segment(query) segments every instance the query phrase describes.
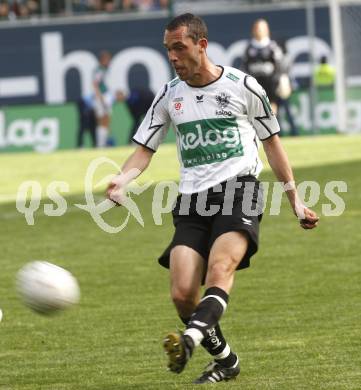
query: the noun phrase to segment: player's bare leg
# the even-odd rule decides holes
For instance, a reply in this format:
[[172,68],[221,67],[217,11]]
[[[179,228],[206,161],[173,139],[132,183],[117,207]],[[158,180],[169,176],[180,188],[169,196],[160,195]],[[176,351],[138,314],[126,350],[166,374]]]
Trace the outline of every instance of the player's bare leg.
[[110,117],[108,114],[106,114],[98,118],[97,119],[97,123],[98,121],[96,136],[97,134],[97,146],[100,147],[104,147],[106,146],[109,133]]
[[233,285],[234,275],[239,263],[246,253],[248,246],[248,240],[245,234],[241,232],[234,232],[236,231],[223,234],[216,239],[211,249],[208,265],[206,281],[206,288],[217,287],[224,290],[228,295]]
[[[199,301],[200,297],[200,288],[205,270],[205,263],[203,258],[193,249],[182,245],[173,248],[170,255],[170,269],[171,291],[171,296],[180,317],[185,324],[191,316]],[[168,368],[174,372],[179,373],[183,370],[193,351],[192,339],[184,339],[179,333],[169,333],[164,340],[164,348],[169,359]]]
[[[204,260],[197,252],[185,246],[177,246],[172,250],[170,267],[171,275],[171,295],[180,316],[185,324],[189,323],[191,317],[199,303],[199,288],[203,279],[204,273]],[[225,339],[217,322],[206,329],[201,344],[215,359],[212,365],[212,370],[218,369],[218,362],[222,362],[230,367],[237,366],[229,371],[228,366],[225,373],[219,374],[220,380],[228,380],[231,376],[235,377],[239,372],[239,367],[237,357],[231,350]],[[194,346],[194,342],[191,336],[185,335],[183,336],[172,333],[167,336],[164,347],[169,357],[169,368],[173,371],[178,373],[182,371],[185,365],[191,356]],[[216,255],[215,259],[218,258],[218,253],[226,245],[230,245],[229,241],[232,237],[232,234],[225,236],[225,242],[222,247],[223,240],[216,240],[217,245],[213,247],[213,251]],[[197,379],[196,383],[212,382],[208,380],[209,366],[206,374]],[[228,267],[231,271],[231,275],[227,275],[227,279],[231,277],[233,282],[233,274],[238,264],[237,261],[233,267]],[[218,275],[218,265],[214,265],[211,272],[214,276]],[[239,232],[234,235],[239,239]],[[238,239],[235,244],[239,247]],[[247,239],[245,243],[247,249]],[[240,255],[236,252],[235,256]]]
[[183,245],[178,245],[172,249],[170,256],[170,271],[171,293],[172,299],[181,318],[189,318],[192,314],[200,299],[200,288],[205,272],[205,263],[203,257],[197,252],[191,248]]
[[[233,285],[234,278],[234,274],[240,261],[244,256],[247,250],[248,244],[248,240],[245,234],[238,232],[229,232],[218,237],[212,246],[208,262],[206,282],[206,291],[203,298],[197,307],[185,331],[184,336],[190,336],[195,346],[199,345],[207,334],[207,330],[217,324],[226,308],[228,300],[228,295]],[[215,358],[202,374],[194,383],[204,383],[226,381],[234,378],[240,373],[239,363],[237,355],[231,352],[228,343],[222,353]]]

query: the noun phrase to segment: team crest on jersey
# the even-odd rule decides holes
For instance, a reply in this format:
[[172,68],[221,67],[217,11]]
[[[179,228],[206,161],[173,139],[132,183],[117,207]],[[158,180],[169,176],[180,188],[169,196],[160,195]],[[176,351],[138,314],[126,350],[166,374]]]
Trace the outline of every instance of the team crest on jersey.
[[217,103],[220,107],[221,109],[225,109],[228,105],[230,102],[230,95],[227,94],[223,92],[219,93],[221,94],[216,95],[216,99]]
[[220,108],[220,110],[216,110],[216,112],[215,112],[217,116],[226,116],[230,117],[232,116],[232,112],[229,110],[224,109],[229,105],[230,101],[230,95],[227,94],[223,92],[219,93],[221,94],[216,95],[216,99],[217,103]]

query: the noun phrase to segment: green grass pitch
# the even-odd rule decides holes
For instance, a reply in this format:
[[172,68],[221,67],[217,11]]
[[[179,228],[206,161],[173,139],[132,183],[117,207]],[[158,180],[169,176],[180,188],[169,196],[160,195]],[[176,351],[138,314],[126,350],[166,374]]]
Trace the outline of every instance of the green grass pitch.
[[[65,151],[49,155],[11,154],[0,156],[1,183],[0,190],[0,307],[5,315],[0,325],[0,390],[40,390],[193,389],[192,381],[210,360],[202,349],[198,349],[183,374],[175,375],[166,371],[161,342],[164,334],[180,325],[169,297],[168,272],[157,264],[156,259],[172,236],[171,215],[165,215],[162,226],[156,226],[151,215],[152,187],[136,199],[144,218],[144,229],[132,217],[127,227],[118,234],[108,234],[99,229],[89,214],[74,207],[74,203],[84,203],[83,181],[88,162],[103,155],[121,163],[130,152],[130,148],[104,150]],[[349,190],[341,195],[346,205],[346,211],[339,217],[321,217],[320,225],[315,231],[302,231],[284,199],[280,216],[270,216],[267,210],[261,226],[261,246],[250,268],[237,274],[228,309],[221,322],[224,332],[233,349],[238,352],[241,360],[241,374],[236,381],[216,385],[219,389],[266,390],[361,389],[361,238],[360,229],[361,175],[361,137],[327,136],[284,140],[298,181],[311,180],[319,182],[322,190],[329,180],[344,180]],[[82,293],[81,303],[71,310],[49,318],[34,314],[19,302],[14,286],[16,272],[24,263],[36,259],[44,259],[69,269],[78,279]],[[55,179],[69,182],[69,193],[65,195],[69,207],[65,216],[47,217],[41,208],[35,215],[35,226],[28,226],[23,215],[16,211],[15,202],[17,189],[24,180],[40,181],[45,199],[47,185]],[[142,180],[178,180],[175,146],[165,144],[154,157],[154,161]],[[108,223],[119,226],[126,214],[121,208],[114,208],[104,216]],[[109,164],[98,171],[97,178],[116,171]],[[321,191],[321,197],[314,209],[321,214],[323,203],[330,203]],[[261,177],[263,181],[275,180],[267,166]]]

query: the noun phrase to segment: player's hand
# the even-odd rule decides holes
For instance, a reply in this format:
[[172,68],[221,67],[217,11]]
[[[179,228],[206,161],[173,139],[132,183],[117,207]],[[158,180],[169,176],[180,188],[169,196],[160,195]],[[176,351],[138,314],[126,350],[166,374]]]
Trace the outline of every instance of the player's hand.
[[[131,168],[124,173],[120,171],[117,175],[115,175],[109,184],[106,193],[107,198],[112,201],[118,206],[133,207],[129,203],[129,197],[127,197],[127,187],[134,179],[138,177],[141,172],[138,168]],[[144,185],[142,189],[138,194],[144,191]],[[137,194],[137,189],[133,191]],[[139,189],[139,185],[137,188]]]
[[122,200],[124,200],[125,196],[125,192],[123,188],[113,181],[111,181],[108,186],[106,193],[107,198],[113,202],[118,206],[122,206]]
[[311,229],[316,228],[319,220],[319,218],[317,215],[313,210],[309,209],[306,207],[305,206],[303,210],[303,214],[302,218],[298,221],[300,221],[300,226],[304,229]]

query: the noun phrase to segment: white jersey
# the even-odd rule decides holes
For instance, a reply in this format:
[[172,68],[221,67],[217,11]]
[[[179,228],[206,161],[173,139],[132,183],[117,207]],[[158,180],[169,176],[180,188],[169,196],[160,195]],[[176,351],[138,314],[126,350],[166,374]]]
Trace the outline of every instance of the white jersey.
[[258,155],[258,139],[264,140],[279,132],[279,126],[276,118],[272,112],[269,102],[265,92],[255,79],[239,70],[229,67],[222,67],[222,74],[218,79],[202,87],[193,87],[177,78],[166,84],[157,95],[133,139],[137,143],[155,151],[165,137],[171,122],[176,134],[178,156],[181,166],[181,171],[179,191],[184,194],[188,194],[202,191],[212,187],[236,175],[242,176],[249,175],[258,176],[263,166]]

